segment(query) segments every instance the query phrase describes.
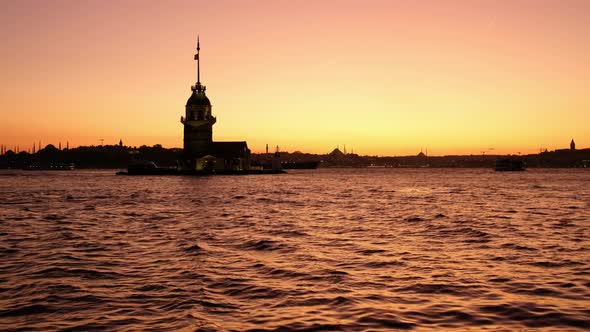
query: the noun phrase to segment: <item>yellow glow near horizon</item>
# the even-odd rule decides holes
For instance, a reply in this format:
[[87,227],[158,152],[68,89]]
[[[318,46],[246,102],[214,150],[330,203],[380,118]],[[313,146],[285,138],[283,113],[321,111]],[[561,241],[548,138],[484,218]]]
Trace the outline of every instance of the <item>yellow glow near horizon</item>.
[[182,125],[178,122],[196,76],[193,57],[196,33],[201,33],[202,78],[219,122],[214,126],[214,140],[246,140],[253,151],[263,151],[265,144],[280,146],[282,150],[327,153],[339,144],[361,154],[394,155],[414,154],[426,147],[430,154],[529,153],[544,149],[565,148],[573,137],[579,147],[590,146],[588,83],[590,73],[590,22],[586,17],[590,9],[590,1],[534,1],[515,2],[471,1],[365,1],[253,1],[177,1],[164,3],[157,1],[90,2],[64,1],[22,1],[4,4],[0,19],[2,86],[0,93],[0,144],[30,148],[34,142],[79,145],[99,144],[99,139],[114,145],[121,137],[127,145],[160,144],[169,147],[182,147]]

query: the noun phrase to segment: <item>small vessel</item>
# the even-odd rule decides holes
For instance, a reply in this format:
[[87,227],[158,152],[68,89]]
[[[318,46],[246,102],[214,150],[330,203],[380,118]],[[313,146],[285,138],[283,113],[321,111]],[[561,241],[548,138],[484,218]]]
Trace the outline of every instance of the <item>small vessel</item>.
[[36,164],[31,164],[24,167],[23,166],[23,170],[74,170],[75,168],[75,164],[73,163],[51,163],[49,164],[40,165]]
[[320,161],[308,161],[306,162],[281,162],[281,167],[284,169],[315,169],[319,167]]
[[117,175],[174,175],[178,173],[177,168],[165,167],[161,167],[157,166],[154,162],[148,161],[136,161],[129,165],[128,164],[127,172],[118,172]]
[[525,162],[519,159],[507,158],[503,158],[501,159],[496,160],[495,165],[495,171],[524,171],[526,168]]

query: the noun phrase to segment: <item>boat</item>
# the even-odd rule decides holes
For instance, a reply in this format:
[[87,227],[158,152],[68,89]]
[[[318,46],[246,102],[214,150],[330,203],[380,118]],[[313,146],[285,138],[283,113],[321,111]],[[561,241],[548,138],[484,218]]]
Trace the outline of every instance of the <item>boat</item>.
[[23,170],[61,170],[59,171],[68,170],[74,170],[75,168],[75,164],[71,163],[52,163],[43,165],[32,164],[28,165],[24,167],[23,166]]
[[315,169],[319,167],[320,161],[308,161],[306,162],[281,162],[281,167],[284,169]]
[[526,168],[525,162],[519,159],[507,158],[503,158],[501,159],[496,160],[495,165],[495,171],[524,171]]
[[137,161],[129,165],[128,164],[127,172],[118,172],[117,175],[174,175],[178,173],[178,169],[175,167],[158,167],[155,163],[150,161],[146,162],[142,161]]

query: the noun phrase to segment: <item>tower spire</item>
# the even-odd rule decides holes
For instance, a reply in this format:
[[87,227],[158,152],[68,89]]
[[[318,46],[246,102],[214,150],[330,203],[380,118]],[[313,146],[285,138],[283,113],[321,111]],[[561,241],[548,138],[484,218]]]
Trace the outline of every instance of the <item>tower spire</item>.
[[195,56],[195,58],[197,62],[197,85],[200,86],[200,58],[199,60],[200,47],[199,34],[197,37],[197,53]]
[[197,81],[195,85],[191,86],[191,90],[197,92],[203,92],[205,91],[205,87],[201,85],[200,78],[200,46],[199,35],[197,35],[197,52],[194,56],[194,60],[198,61],[197,62]]

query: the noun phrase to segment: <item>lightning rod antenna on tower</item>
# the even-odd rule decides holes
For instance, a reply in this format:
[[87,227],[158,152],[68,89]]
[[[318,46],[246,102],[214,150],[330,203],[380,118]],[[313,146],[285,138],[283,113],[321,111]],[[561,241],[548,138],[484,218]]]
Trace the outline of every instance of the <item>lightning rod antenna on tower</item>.
[[199,87],[200,83],[200,45],[199,34],[197,37],[197,52],[195,56],[195,60],[197,61],[197,84]]

